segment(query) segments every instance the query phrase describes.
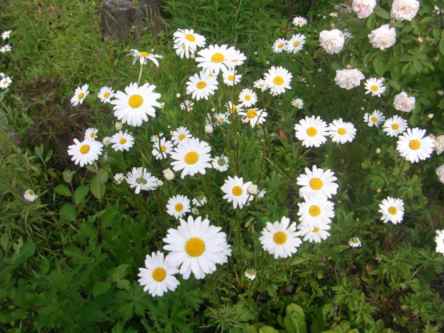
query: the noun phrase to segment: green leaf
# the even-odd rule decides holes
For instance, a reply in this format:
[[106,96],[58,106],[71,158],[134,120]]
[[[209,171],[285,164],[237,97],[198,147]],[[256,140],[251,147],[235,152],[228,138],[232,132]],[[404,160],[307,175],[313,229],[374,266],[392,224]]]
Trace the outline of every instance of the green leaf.
[[19,253],[15,256],[14,260],[14,264],[15,266],[19,266],[25,263],[28,259],[34,255],[35,251],[36,248],[34,243],[30,241],[27,241],[20,249]]
[[71,197],[72,195],[70,190],[67,185],[63,184],[59,184],[59,185],[55,187],[54,192],[58,194],[59,195],[67,197]]
[[390,19],[390,16],[389,12],[382,8],[381,7],[377,7],[375,11],[375,14],[380,17],[386,19]]
[[383,76],[383,75],[385,71],[385,60],[384,62],[383,56],[376,56],[373,61],[373,64],[375,71],[378,75]]
[[270,326],[263,326],[263,327],[259,329],[259,333],[279,333],[279,331]]
[[100,200],[104,197],[106,190],[106,183],[108,179],[108,174],[105,170],[101,170],[96,174],[98,175],[94,176],[91,182],[91,191],[94,196],[95,197],[99,200]]
[[68,221],[73,222],[76,220],[77,213],[74,205],[69,203],[65,203],[60,209],[59,213],[61,218]]
[[443,54],[444,56],[444,31],[441,36],[441,39],[439,45],[439,49],[442,55]]
[[305,316],[303,309],[299,305],[295,304],[289,304],[286,309],[286,315],[284,319],[284,325],[286,332],[291,333],[306,333],[307,331]]
[[101,295],[107,292],[111,287],[111,283],[107,282],[98,282],[94,285],[93,290],[93,295],[96,297]]
[[77,205],[79,205],[85,201],[85,199],[89,192],[89,185],[80,185],[75,191],[73,197],[74,203]]

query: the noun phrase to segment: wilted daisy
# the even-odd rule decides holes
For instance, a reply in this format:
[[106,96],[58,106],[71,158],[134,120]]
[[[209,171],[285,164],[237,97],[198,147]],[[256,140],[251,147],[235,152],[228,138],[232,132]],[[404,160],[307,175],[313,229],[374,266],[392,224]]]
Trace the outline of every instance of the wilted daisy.
[[291,105],[297,109],[300,110],[304,108],[304,103],[302,99],[300,98],[296,98],[291,101]]
[[186,214],[190,212],[190,202],[189,198],[183,195],[175,195],[169,199],[166,206],[167,214],[178,219],[183,218]]
[[159,99],[161,95],[155,92],[156,87],[147,83],[141,86],[136,83],[132,83],[126,87],[124,92],[118,90],[110,104],[113,104],[114,116],[125,124],[136,127],[140,126],[150,118],[154,118],[156,114],[156,108],[160,108],[161,106]]
[[199,196],[195,198],[193,198],[192,203],[194,207],[202,207],[207,204],[208,201],[206,196],[202,195]]
[[361,240],[357,237],[352,237],[349,241],[348,243],[350,247],[355,248],[360,248],[362,245]]
[[133,147],[134,143],[134,138],[132,135],[125,131],[119,131],[119,132],[113,135],[112,138],[112,148],[116,151],[128,151]]
[[0,73],[0,89],[7,89],[12,83],[12,79],[10,77],[3,73]]
[[134,65],[137,61],[138,62],[142,65],[146,64],[149,60],[153,63],[158,67],[160,62],[157,60],[162,58],[161,54],[160,56],[151,52],[144,51],[140,51],[136,49],[131,49],[130,54],[133,58],[133,63]]
[[74,143],[68,147],[68,155],[71,156],[71,160],[77,165],[81,167],[94,163],[100,156],[102,152],[103,146],[101,142],[94,140],[89,139],[85,139],[81,141],[74,139]]
[[104,103],[110,103],[114,95],[114,91],[110,87],[104,86],[105,87],[101,87],[98,93],[98,97],[101,102]]
[[160,160],[167,158],[172,151],[173,149],[173,145],[170,141],[163,137],[161,137],[156,140],[153,141],[153,146],[152,153],[155,159]]
[[212,160],[212,167],[216,170],[220,172],[224,172],[228,170],[229,166],[229,160],[227,156],[223,155],[218,155],[220,156],[215,156]]
[[395,19],[395,20],[404,21],[411,21],[417,15],[420,5],[419,1],[415,0],[394,0],[392,4],[391,13],[391,17]]
[[234,208],[241,208],[249,202],[253,197],[248,193],[248,189],[252,182],[244,182],[243,178],[235,176],[234,177],[228,176],[221,188],[224,193],[223,198],[232,204]]
[[281,53],[285,51],[286,49],[287,42],[285,39],[281,38],[278,38],[273,44],[272,49],[274,53]]
[[211,167],[211,148],[206,142],[198,140],[197,138],[191,138],[179,144],[171,154],[171,158],[173,159],[172,166],[174,171],[181,171],[181,179],[188,175],[192,176],[196,174],[206,174],[206,169]]
[[261,233],[260,241],[264,250],[270,254],[276,259],[289,257],[296,253],[298,248],[302,243],[296,232],[296,223],[291,223],[290,219],[284,216],[278,221],[272,223],[268,222]]
[[89,128],[85,130],[84,139],[96,140],[98,137],[98,129],[96,128]]
[[286,48],[287,52],[294,54],[295,54],[299,52],[303,49],[305,42],[306,37],[302,34],[295,34],[289,39],[286,45]]
[[[225,124],[229,124],[230,122],[229,118],[230,114],[231,113],[226,112],[224,113],[214,113],[213,117],[214,121],[214,123],[218,126],[224,125]],[[230,108],[233,107],[237,107],[235,106],[230,106]],[[231,103],[230,101],[229,103]]]
[[113,177],[114,182],[119,185],[125,180],[126,180],[126,178],[124,174],[122,173],[116,173]]
[[406,92],[402,91],[402,92],[396,95],[393,102],[394,108],[398,111],[405,112],[407,113],[412,111],[415,107],[416,102],[416,98],[413,96],[409,96]]
[[31,203],[37,200],[38,199],[38,195],[31,189],[27,189],[23,194],[23,199],[26,201]]
[[156,177],[151,174],[146,168],[140,167],[133,167],[131,171],[126,175],[126,180],[129,186],[134,189],[135,193],[138,194],[142,191],[152,191],[156,189],[164,183]]
[[206,72],[201,72],[196,74],[195,74],[189,78],[186,84],[186,90],[187,94],[191,95],[193,99],[198,100],[204,99],[208,99],[210,95],[214,95],[218,87],[218,83],[215,75],[211,74],[207,74]]
[[88,96],[89,92],[89,88],[88,84],[85,84],[76,88],[73,96],[71,99],[71,105],[73,106],[77,106],[83,104],[84,101],[87,96]]
[[385,122],[383,126],[383,130],[388,136],[392,137],[396,137],[402,133],[406,130],[408,125],[406,120],[396,115],[387,119]]
[[256,108],[249,108],[239,113],[241,115],[243,124],[244,123],[248,123],[251,127],[255,127],[257,125],[263,124],[266,120],[268,113],[264,110]]
[[436,248],[436,252],[444,255],[444,230],[438,230],[437,229],[435,238]]
[[2,32],[1,36],[2,40],[6,40],[10,38],[12,32],[13,31],[10,30]]
[[292,22],[294,26],[298,27],[302,27],[306,25],[307,23],[307,19],[305,17],[297,16],[293,18]]
[[255,105],[257,101],[257,96],[255,92],[253,90],[249,89],[244,89],[240,92],[239,97],[239,99],[241,106],[246,107],[251,107]]
[[11,45],[7,44],[1,47],[0,48],[0,53],[6,53],[11,52],[12,48]]
[[241,75],[237,74],[236,71],[233,70],[223,71],[223,80],[225,85],[229,86],[233,86],[239,83],[241,79]]
[[394,27],[390,27],[389,24],[385,24],[374,30],[368,35],[371,45],[375,48],[382,50],[392,47],[396,42],[396,31]]
[[353,0],[352,5],[352,7],[353,11],[357,14],[358,18],[362,19],[366,18],[372,14],[376,6],[376,0]]
[[191,29],[179,29],[173,34],[174,40],[174,48],[177,55],[181,58],[193,58],[198,47],[204,47],[206,42],[205,37],[201,35],[196,33]]
[[295,126],[295,135],[297,139],[301,141],[304,147],[318,147],[327,141],[326,137],[328,134],[328,127],[326,123],[318,116],[311,116],[300,120]]
[[181,220],[180,225],[175,229],[169,229],[166,236],[163,240],[165,244],[164,249],[170,252],[172,263],[177,266],[184,279],[188,279],[192,273],[196,279],[203,279],[205,275],[213,273],[216,269],[216,265],[227,263],[228,259],[231,254],[231,248],[227,241],[226,233],[222,232],[220,227],[210,225],[210,221],[205,218],[188,216],[188,220]]
[[190,132],[187,128],[183,127],[180,127],[171,132],[171,137],[174,142],[174,143],[179,144],[184,142],[191,138],[192,138],[192,136]]
[[179,284],[179,282],[174,275],[177,274],[178,270],[175,264],[173,264],[168,256],[165,258],[163,253],[158,251],[146,256],[145,258],[144,267],[139,268],[138,278],[139,276],[138,282],[142,287],[144,291],[155,297],[162,296],[169,291],[174,291]]
[[405,133],[400,136],[397,143],[397,149],[401,156],[410,162],[414,163],[427,159],[432,155],[434,148],[434,141],[430,136],[426,136],[426,132],[424,129],[414,128],[412,129],[407,129]]
[[379,205],[379,211],[382,215],[381,218],[384,223],[388,223],[390,222],[394,224],[398,224],[402,222],[404,214],[404,205],[403,200],[398,198],[386,197]]
[[332,218],[334,217],[334,207],[333,203],[322,196],[315,196],[311,197],[308,197],[303,203],[299,203],[298,206],[299,206],[298,215],[302,224],[309,224],[317,222],[330,223]]
[[318,168],[315,164],[311,169],[305,168],[304,174],[299,175],[297,179],[297,184],[301,186],[300,191],[300,195],[305,198],[310,198],[315,196],[320,197],[330,198],[337,193],[338,187],[337,182],[336,184],[337,179],[335,175],[331,170]]
[[313,243],[319,243],[326,239],[330,236],[329,229],[330,231],[330,226],[329,222],[324,221],[320,220],[316,220],[309,223],[305,223],[299,224],[297,234],[302,237],[304,241],[307,241]]
[[384,84],[384,78],[370,78],[366,80],[365,84],[366,94],[370,94],[370,95],[379,97],[385,92],[386,88]]
[[325,30],[320,32],[320,36],[319,38],[321,47],[329,54],[336,54],[340,52],[343,48],[344,47],[345,37],[342,31],[341,31],[337,29],[333,29],[331,30]]
[[337,119],[332,121],[332,122],[329,126],[329,134],[333,142],[342,144],[353,141],[356,135],[356,129],[352,122],[345,122],[341,119]]
[[279,95],[283,93],[287,90],[291,89],[290,83],[292,79],[292,75],[289,71],[282,67],[278,66],[279,67],[273,66],[264,74],[264,79],[271,94],[275,96],[275,95]]
[[211,45],[206,48],[199,51],[196,58],[197,66],[203,70],[211,73],[216,75],[220,73],[219,72],[227,70],[232,69],[228,62],[230,54],[230,48],[226,45]]
[[259,79],[255,81],[253,85],[254,87],[255,88],[263,92],[265,92],[268,88],[268,86],[264,79]]
[[181,103],[180,104],[180,108],[181,110],[186,112],[190,112],[192,111],[194,106],[194,102],[190,100],[186,100]]
[[350,90],[356,87],[360,86],[361,81],[365,79],[365,77],[362,73],[362,72],[356,69],[341,69],[343,70],[338,70],[336,71],[335,82],[338,86],[344,89],[349,90]]
[[257,273],[256,270],[252,269],[248,269],[244,272],[244,276],[251,281],[253,281],[256,277]]
[[379,127],[379,125],[383,123],[385,118],[383,114],[379,110],[375,110],[375,111],[369,114],[370,113],[365,113],[364,116],[364,120],[368,125],[370,127]]

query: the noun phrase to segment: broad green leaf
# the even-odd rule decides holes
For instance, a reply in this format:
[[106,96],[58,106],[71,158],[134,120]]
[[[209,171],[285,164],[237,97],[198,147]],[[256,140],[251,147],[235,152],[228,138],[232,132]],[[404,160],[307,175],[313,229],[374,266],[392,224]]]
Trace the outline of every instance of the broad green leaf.
[[305,316],[303,309],[299,305],[295,304],[289,304],[286,309],[286,315],[284,319],[284,325],[286,332],[291,333],[306,333],[307,331]]
[[65,203],[60,209],[59,213],[61,218],[65,220],[70,221],[72,222],[76,220],[77,213],[74,205],[69,203]]
[[380,17],[386,19],[390,19],[390,15],[388,11],[380,7],[377,7],[375,11],[375,14]]
[[263,326],[263,327],[259,329],[259,333],[279,333],[279,331],[270,326]]
[[89,185],[81,185],[76,189],[74,193],[73,198],[75,204],[78,205],[84,202],[87,195],[88,195],[89,191]]
[[111,283],[109,282],[98,282],[94,285],[93,290],[93,295],[96,297],[101,295],[107,292],[111,287]]
[[105,170],[100,170],[96,176],[94,176],[91,182],[91,188],[90,188],[93,195],[99,200],[103,198],[106,191],[106,183],[108,179],[108,174]]
[[72,195],[72,194],[70,190],[67,185],[64,184],[60,184],[55,187],[54,192],[58,194],[59,195],[67,197],[71,197]]

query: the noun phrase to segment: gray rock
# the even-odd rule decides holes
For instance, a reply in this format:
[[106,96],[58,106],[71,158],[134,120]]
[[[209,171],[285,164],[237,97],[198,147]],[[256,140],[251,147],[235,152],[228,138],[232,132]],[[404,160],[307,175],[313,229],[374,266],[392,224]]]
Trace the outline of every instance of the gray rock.
[[162,31],[163,31],[166,25],[165,21],[162,19],[161,12],[161,0],[139,0],[139,10],[143,23],[145,23],[150,31],[156,36]]
[[101,24],[102,34],[105,40],[106,39],[128,40],[130,36],[131,31],[134,27],[137,16],[137,11],[131,0],[104,0],[101,9]]

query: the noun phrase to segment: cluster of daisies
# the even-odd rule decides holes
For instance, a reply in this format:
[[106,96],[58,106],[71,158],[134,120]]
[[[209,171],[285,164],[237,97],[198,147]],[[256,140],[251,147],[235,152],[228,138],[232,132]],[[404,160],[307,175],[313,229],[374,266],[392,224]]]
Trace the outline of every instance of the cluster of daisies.
[[[6,74],[2,72],[0,72],[0,90],[4,90],[8,88],[12,83],[12,79]],[[13,49],[12,48],[10,44],[6,44],[0,47],[0,53],[5,53],[9,52]],[[1,35],[1,39],[4,41],[10,40],[11,32],[10,30],[8,31],[4,31]]]

